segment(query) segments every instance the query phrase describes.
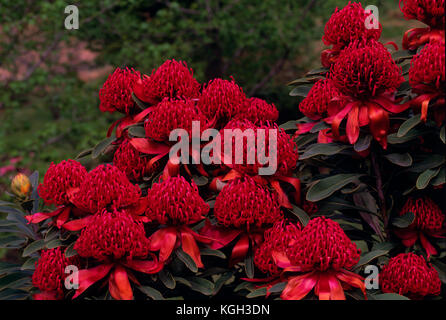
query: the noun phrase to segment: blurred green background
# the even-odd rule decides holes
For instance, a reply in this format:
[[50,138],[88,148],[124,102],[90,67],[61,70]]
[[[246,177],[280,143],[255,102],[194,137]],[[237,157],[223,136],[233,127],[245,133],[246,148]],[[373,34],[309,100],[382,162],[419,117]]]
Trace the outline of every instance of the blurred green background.
[[[80,151],[93,146],[104,137],[109,124],[120,116],[116,114],[102,114],[99,110],[98,91],[106,77],[116,66],[129,66],[148,74],[165,60],[173,58],[187,61],[200,83],[216,77],[232,76],[248,95],[260,97],[276,104],[280,111],[280,122],[298,118],[297,99],[288,95],[287,82],[303,75],[306,71],[319,66],[319,54],[324,47],[321,41],[324,25],[336,6],[344,7],[349,1],[329,0],[197,0],[181,1],[145,0],[66,1],[0,0],[0,173],[0,199],[5,197],[11,177],[19,171],[27,173],[37,169],[43,175],[50,162],[75,157]],[[400,45],[403,32],[417,23],[405,21],[398,8],[398,0],[363,3],[363,7],[373,4],[379,8],[380,21],[384,26],[382,41],[394,40]],[[65,7],[74,3],[79,8],[80,22],[78,31],[64,29]]]

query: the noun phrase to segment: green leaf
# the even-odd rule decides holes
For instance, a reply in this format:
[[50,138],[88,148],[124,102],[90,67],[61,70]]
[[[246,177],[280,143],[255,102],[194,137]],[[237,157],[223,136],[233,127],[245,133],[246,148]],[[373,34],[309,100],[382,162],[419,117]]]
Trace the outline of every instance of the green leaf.
[[137,288],[142,292],[152,299],[155,300],[165,300],[165,299],[161,293],[157,290],[149,286],[138,286]]
[[191,283],[186,279],[181,277],[174,277],[174,280],[178,283],[180,283],[187,286],[188,287],[192,287]]
[[377,258],[385,255],[390,251],[388,250],[375,250],[367,253],[362,256],[357,264],[354,268],[356,269],[367,264]]
[[265,287],[261,287],[249,293],[246,297],[249,298],[254,298],[266,296],[267,292],[267,288]]
[[6,237],[1,237],[0,240],[0,248],[20,248],[26,240],[22,238],[19,238],[15,236],[8,236]]
[[439,173],[435,178],[431,180],[431,184],[434,186],[438,186],[443,184],[446,183],[446,169],[443,167],[442,167]]
[[95,159],[99,157],[106,149],[106,148],[114,142],[116,138],[114,137],[110,137],[108,138],[107,138],[98,143],[94,148],[92,152],[92,158]]
[[418,114],[402,123],[397,133],[397,137],[402,137],[406,135],[409,131],[421,122],[421,114]]
[[278,283],[272,286],[269,290],[270,293],[279,293],[283,291],[287,284],[287,282],[281,282],[279,283]]
[[169,289],[174,289],[176,286],[176,282],[172,275],[169,271],[162,269],[159,273],[159,277],[162,283]]
[[303,226],[306,226],[310,220],[310,218],[306,212],[302,209],[292,204],[292,210],[290,210],[299,220]]
[[21,270],[34,270],[35,266],[35,262],[39,259],[35,257],[33,257],[28,259],[27,259],[23,265],[21,266]]
[[192,290],[196,291],[208,296],[213,294],[214,289],[214,284],[210,281],[209,280],[197,277],[191,277],[187,279],[190,282]]
[[315,75],[324,74],[329,71],[329,68],[321,67],[323,68],[320,68],[314,69],[306,73],[308,74],[305,75],[312,76],[310,75]]
[[429,132],[428,131],[414,128],[407,133],[402,137],[397,137],[397,133],[393,133],[389,135],[388,134],[387,140],[389,144],[401,144],[416,139],[425,134]]
[[228,280],[232,278],[233,274],[232,272],[227,272],[223,274],[215,281],[213,294],[214,296],[220,291],[223,286]]
[[63,244],[59,239],[55,239],[53,240],[52,240],[46,243],[46,245],[45,245],[47,249],[51,249],[59,247],[63,245]]
[[65,257],[68,258],[72,257],[78,254],[76,250],[74,248],[75,242],[72,243],[66,248],[65,253]]
[[319,76],[320,77],[307,77],[296,79],[292,81],[287,84],[289,86],[296,85],[300,86],[301,85],[312,84],[323,78]]
[[292,130],[297,130],[297,121],[295,120],[291,120],[279,126],[279,128],[285,130],[285,131]]
[[141,138],[145,138],[145,130],[143,126],[133,126],[128,129],[128,132],[130,136]]
[[193,180],[196,185],[199,186],[205,186],[209,182],[208,178],[207,178],[204,176],[193,176]]
[[399,228],[406,228],[408,227],[414,222],[415,216],[413,212],[408,212],[402,216],[396,217],[393,219],[392,224],[393,225]]
[[179,248],[175,251],[177,256],[184,264],[185,264],[188,269],[195,273],[198,271],[198,268],[195,263],[193,259],[185,252],[180,248]]
[[442,128],[440,130],[440,135],[439,135],[441,140],[445,145],[446,143],[446,136],[445,138],[446,134],[445,132],[446,130],[446,126],[442,126]]
[[354,174],[338,174],[333,176],[316,181],[309,189],[305,198],[309,201],[316,202],[326,198],[330,196],[338,190],[351,183],[358,180],[362,175]]
[[442,283],[446,283],[446,264],[445,264],[441,262],[437,259],[433,259],[432,262],[432,264],[437,271],[442,282]]
[[136,96],[132,91],[131,97],[132,96],[133,101],[137,104],[139,108],[143,110],[148,108],[150,106],[148,105],[144,102],[138,98]]
[[245,258],[244,263],[245,267],[245,271],[248,278],[253,279],[254,277],[254,261],[253,250],[251,246],[250,247],[249,251]]
[[436,168],[444,164],[446,160],[445,156],[436,154],[432,154],[426,157],[422,161],[415,163],[412,167],[408,169],[408,171],[417,173],[421,173],[429,169],[431,169]]
[[371,298],[375,300],[410,300],[410,299],[404,296],[394,293],[383,293],[385,294],[381,294],[371,295]]
[[75,158],[75,160],[79,159],[91,154],[94,148],[90,148],[80,152]]
[[297,86],[299,87],[295,87],[289,94],[291,96],[297,96],[306,97],[310,91],[311,89],[311,87],[307,86]]
[[392,163],[402,167],[408,167],[412,165],[413,161],[413,160],[410,154],[408,153],[401,154],[396,153],[390,154],[384,155],[384,157]]
[[360,136],[357,141],[354,145],[354,150],[357,152],[361,152],[367,150],[370,146],[371,142],[373,138],[371,135],[368,135],[364,136]]
[[417,179],[416,184],[417,189],[423,189],[427,187],[432,179],[437,176],[440,171],[441,168],[436,168],[438,169],[429,169],[420,174]]
[[402,60],[408,59],[412,59],[412,58],[414,54],[410,52],[412,51],[406,50],[399,50],[392,53],[392,57],[396,62],[400,62]]
[[321,155],[333,155],[339,153],[344,150],[349,148],[351,147],[347,145],[343,145],[335,143],[330,143],[324,144],[319,143],[311,145],[307,148],[302,156],[300,156],[300,160],[304,160],[313,157]]
[[204,248],[200,250],[201,255],[204,256],[213,256],[218,257],[224,259],[226,259],[226,255],[222,252],[221,251],[209,248]]
[[26,247],[23,252],[22,256],[25,257],[26,257],[35,252],[44,248],[45,246],[45,241],[42,239],[33,242]]

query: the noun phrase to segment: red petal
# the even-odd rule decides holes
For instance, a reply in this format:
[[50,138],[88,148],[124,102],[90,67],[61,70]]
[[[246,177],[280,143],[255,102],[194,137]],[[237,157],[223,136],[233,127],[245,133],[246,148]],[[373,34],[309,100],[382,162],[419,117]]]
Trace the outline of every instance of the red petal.
[[172,227],[161,229],[153,234],[149,239],[149,251],[160,251],[159,256],[159,260],[162,262],[166,261],[170,256],[175,246],[177,238],[177,230]]
[[318,281],[318,275],[313,272],[311,273],[294,277],[289,280],[287,285],[282,292],[281,297],[284,300],[300,300],[304,298],[316,285]]
[[200,251],[195,240],[193,235],[186,231],[182,230],[181,233],[181,237],[182,247],[183,251],[187,253],[193,260],[198,268],[203,268],[204,266],[201,259]]
[[250,240],[248,236],[249,235],[243,235],[236,244],[233,249],[229,263],[231,267],[245,258],[248,252],[250,244]]
[[359,126],[359,106],[355,105],[351,110],[348,115],[346,130],[347,136],[349,140],[350,144],[355,144],[356,142],[359,137],[359,131],[360,133]]
[[157,273],[162,270],[164,266],[164,262],[160,262],[156,259],[156,255],[151,257],[155,260],[131,260],[124,263],[122,264],[127,267],[136,271],[148,274],[153,274]]
[[199,234],[200,234],[214,241],[209,245],[213,249],[219,249],[226,246],[242,233],[242,231],[237,229],[231,229],[218,226],[214,226],[210,224],[209,220],[206,220],[205,226],[199,230]]
[[161,154],[166,155],[169,151],[169,146],[164,144],[158,143],[145,138],[131,138],[130,142],[134,148],[138,150],[139,152],[147,154],[154,154],[159,155]]
[[81,294],[93,284],[106,276],[114,265],[115,264],[105,264],[107,265],[102,265],[89,269],[84,269],[77,272],[79,283],[79,287],[76,291],[75,296],[74,294],[73,299],[77,297]]
[[71,207],[65,207],[61,213],[58,216],[56,220],[56,226],[60,229],[63,225],[68,219],[71,211]]
[[333,117],[332,122],[332,130],[333,136],[337,139],[338,139],[340,135],[339,132],[339,127],[342,121],[348,113],[352,109],[355,104],[356,103],[350,102],[340,111]]
[[133,293],[128,277],[126,270],[122,266],[118,265],[111,274],[109,278],[109,290],[112,297],[117,300],[133,300]]
[[72,220],[68,222],[66,222],[63,226],[64,229],[71,231],[78,231],[82,229],[87,226],[90,222],[93,216],[91,215],[84,218]]
[[379,142],[385,150],[387,147],[387,135],[389,128],[389,117],[388,112],[375,103],[368,103],[369,114],[370,124],[370,129],[375,140]]

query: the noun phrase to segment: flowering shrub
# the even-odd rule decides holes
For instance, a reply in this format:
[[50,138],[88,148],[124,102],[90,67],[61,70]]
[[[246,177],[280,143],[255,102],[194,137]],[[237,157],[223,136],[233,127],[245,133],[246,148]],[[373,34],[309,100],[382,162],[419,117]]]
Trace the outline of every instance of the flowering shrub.
[[[439,14],[441,1],[400,1],[404,17],[423,21],[429,26],[422,30],[409,30],[403,38],[403,51],[379,42],[383,25],[371,30],[364,23],[371,15],[357,2],[335,11],[325,26],[323,43],[332,46],[321,54],[322,68],[310,71],[305,77],[291,82],[291,95],[301,97],[298,109],[305,117],[277,125],[278,111],[273,103],[247,96],[234,79],[214,79],[205,84],[198,83],[185,62],[168,60],[148,75],[132,69],[118,69],[109,76],[99,92],[100,110],[122,115],[109,128],[106,139],[75,157],[50,166],[39,185],[38,174],[17,177],[12,184],[17,203],[0,203],[0,211],[9,214],[0,224],[2,230],[13,235],[0,239],[2,247],[20,250],[27,259],[22,265],[0,264],[0,279],[13,279],[0,292],[0,298],[67,299],[101,299],[230,298],[237,297],[294,300],[309,299],[332,300],[355,299],[435,299],[442,295],[446,278],[445,207],[441,202],[445,179],[445,132],[444,13]],[[227,128],[243,133],[244,146],[239,150],[234,139],[222,135],[212,139],[236,152],[229,157],[226,150],[213,149],[214,162],[180,162],[171,133],[178,128],[187,133],[179,139],[194,146],[194,120],[200,123],[199,135],[210,129],[223,133]],[[258,152],[268,150],[275,144],[276,171],[264,176],[258,170],[272,163],[262,161]],[[249,147],[247,140],[260,141],[260,136],[277,138]],[[208,140],[198,142],[199,151],[209,148]],[[197,150],[191,147],[190,160],[198,160]],[[237,155],[244,159],[242,163],[232,162]],[[245,161],[253,154],[254,163]]]

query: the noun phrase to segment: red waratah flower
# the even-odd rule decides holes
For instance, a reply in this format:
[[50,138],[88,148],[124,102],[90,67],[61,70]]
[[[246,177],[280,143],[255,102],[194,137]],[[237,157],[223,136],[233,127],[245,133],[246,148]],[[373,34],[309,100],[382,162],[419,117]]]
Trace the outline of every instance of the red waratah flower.
[[334,97],[338,97],[340,94],[339,90],[335,87],[331,79],[321,79],[316,82],[313,86],[309,92],[307,96],[299,105],[299,110],[306,116],[313,120],[318,120],[327,116],[328,106],[330,102]]
[[233,79],[230,81],[217,78],[212,80],[206,85],[198,102],[198,105],[201,111],[210,119],[214,120],[217,126],[226,124],[225,123],[247,107],[246,99],[247,99],[242,89],[235,83]]
[[46,204],[65,205],[70,203],[69,195],[70,189],[77,188],[85,178],[87,174],[87,170],[78,162],[70,159],[64,160],[57,164],[52,163],[45,174],[43,183],[38,186],[38,192],[40,197],[44,200]]
[[125,173],[129,180],[134,181],[138,181],[142,178],[149,175],[153,172],[154,168],[153,164],[151,162],[151,157],[144,155],[134,148],[128,140],[124,140],[119,146],[114,155],[113,164],[121,171]]
[[234,116],[234,119],[244,120],[248,120],[254,123],[263,123],[269,121],[273,122],[277,120],[279,116],[279,112],[274,104],[268,104],[265,100],[254,97],[247,99],[247,107],[243,108],[238,114]]
[[255,265],[259,270],[272,276],[278,276],[281,272],[280,268],[276,264],[273,258],[273,252],[285,253],[288,250],[289,246],[293,244],[301,230],[301,224],[292,223],[286,220],[281,221],[277,222],[270,228],[265,231],[264,236],[264,241],[258,248],[255,253],[254,260]]
[[138,98],[143,101],[151,104],[155,104],[161,101],[165,98],[198,98],[199,96],[200,85],[193,76],[192,69],[188,69],[186,62],[173,60],[167,60],[157,69],[153,71],[150,77],[146,76],[135,85],[135,93]]
[[147,198],[149,205],[146,210],[146,214],[150,221],[157,222],[168,227],[157,230],[150,238],[149,250],[154,251],[160,251],[159,260],[163,262],[169,258],[174,248],[181,246],[183,250],[190,255],[198,267],[204,267],[196,240],[202,242],[208,243],[210,240],[203,238],[187,226],[193,224],[204,219],[209,210],[209,207],[200,196],[195,182],[188,183],[183,177],[170,177],[161,183],[155,183],[148,192]]
[[73,203],[78,207],[90,213],[96,213],[107,207],[120,208],[124,208],[133,205],[138,202],[141,194],[141,190],[138,186],[131,184],[126,175],[116,167],[111,165],[103,164],[89,172],[80,186],[78,191],[73,198]]
[[346,131],[350,143],[354,144],[359,137],[359,128],[368,125],[374,137],[383,147],[387,149],[387,135],[389,128],[389,112],[398,113],[408,108],[409,104],[399,105],[395,104],[394,94],[404,80],[401,69],[392,58],[388,50],[380,43],[374,40],[353,42],[340,54],[338,59],[331,69],[331,78],[334,84],[344,96],[341,104],[330,104],[328,111],[330,118],[325,120],[332,124],[333,135],[339,138],[339,124],[348,115]]
[[410,103],[417,108],[421,107],[421,119],[426,122],[429,105],[434,108],[434,117],[439,127],[446,118],[446,106],[444,89],[446,85],[445,66],[445,47],[444,43],[435,42],[426,44],[422,50],[412,59],[411,66],[409,73],[409,81],[413,91],[419,95]]
[[[91,223],[81,232],[81,234],[75,243],[74,247],[80,256],[98,260],[101,264],[92,268],[78,271],[79,286],[73,298],[75,298],[84,292],[91,285],[109,275],[109,291],[113,298],[120,300],[129,300],[133,299],[133,293],[129,279],[136,279],[130,274],[130,269],[140,272],[151,274],[159,272],[162,268],[162,264],[158,263],[155,256],[149,253],[149,241],[146,237],[144,227],[141,222],[136,222],[131,215],[124,211],[119,211],[115,209],[112,212],[105,209],[92,217]],[[153,260],[144,260],[150,255]]]
[[437,237],[441,237],[445,232],[444,226],[445,215],[436,203],[428,197],[424,197],[416,199],[414,198],[409,198],[398,215],[402,216],[410,212],[414,214],[415,218],[413,223],[407,228],[395,230],[395,233],[401,238],[404,245],[408,247],[412,247],[419,238],[429,257],[437,254],[437,250],[431,245],[426,236]]
[[437,271],[431,266],[426,264],[425,258],[412,253],[402,253],[390,259],[387,265],[383,267],[379,275],[379,280],[381,288],[384,293],[396,293],[401,295],[405,295],[412,299],[421,299],[428,295],[439,295],[441,290],[441,282]]
[[123,69],[117,68],[114,73],[110,74],[99,92],[100,104],[100,110],[103,112],[111,112],[118,111],[125,114],[129,114],[139,110],[132,98],[132,92],[134,84],[140,79],[140,73],[131,69]]
[[64,253],[60,247],[52,249],[42,250],[40,258],[35,265],[36,267],[32,277],[32,284],[42,292],[35,294],[33,298],[37,300],[59,300],[64,298],[64,281],[67,275],[65,272],[65,268],[69,265],[76,264],[76,259],[71,258],[69,259],[65,257]]
[[163,141],[161,142],[169,141],[169,136],[172,130],[177,129],[183,129],[187,131],[190,138],[192,134],[192,121],[200,121],[200,131],[205,130],[207,125],[207,120],[197,107],[195,101],[191,100],[175,100],[165,99],[157,105],[149,115],[148,119],[145,122],[145,126],[146,136],[157,141]]
[[[353,41],[360,39],[371,39],[378,40],[382,31],[382,26],[378,23],[378,28],[374,28],[373,24],[372,13],[365,11],[360,3],[350,3],[341,10],[337,8],[326,24],[323,39],[324,45],[333,45],[333,48],[322,52],[321,58],[323,66],[328,67],[335,62],[337,57],[341,50]],[[370,23],[370,28],[366,28],[366,23]]]
[[430,26],[426,28],[414,28],[409,30],[404,34],[403,41],[403,49],[415,50],[419,47],[430,42],[440,42],[444,44],[445,40],[445,34],[444,30],[445,26],[445,15],[444,11],[445,7],[445,0],[400,0],[399,3],[400,9],[407,20],[414,19],[421,21]]
[[49,218],[53,218],[55,225],[59,228],[63,227],[69,230],[75,231],[78,228],[72,224],[76,223],[67,222],[72,212],[79,216],[85,214],[75,208],[72,203],[75,194],[78,190],[80,185],[85,179],[87,175],[87,170],[78,162],[70,159],[62,161],[58,164],[51,163],[50,167],[45,174],[43,183],[38,186],[38,192],[40,197],[44,200],[46,204],[54,204],[60,206],[52,212],[40,212],[25,216],[29,223],[38,223]]
[[287,285],[282,293],[281,298],[285,300],[299,300],[303,298],[314,288],[316,294],[322,300],[346,300],[341,282],[361,289],[366,296],[365,287],[362,278],[358,275],[347,270],[356,265],[360,258],[360,251],[356,246],[347,236],[339,225],[339,224],[325,217],[318,217],[313,219],[304,227],[286,253],[286,256],[275,255],[276,263],[288,271],[293,271],[304,272],[304,274],[290,277]]

